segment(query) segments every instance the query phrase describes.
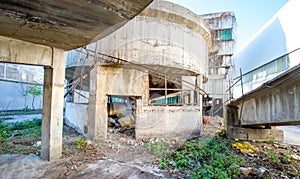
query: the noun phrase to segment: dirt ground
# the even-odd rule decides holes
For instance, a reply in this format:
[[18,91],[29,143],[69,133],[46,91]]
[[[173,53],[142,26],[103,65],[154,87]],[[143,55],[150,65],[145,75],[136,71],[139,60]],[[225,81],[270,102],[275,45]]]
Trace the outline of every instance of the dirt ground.
[[49,162],[40,160],[39,156],[34,154],[27,155],[7,154],[0,156],[0,178],[7,179],[12,178],[121,178],[171,178],[167,171],[163,171],[157,168],[154,162],[158,159],[144,149],[144,142],[136,140],[132,137],[125,134],[118,133],[114,134],[110,133],[107,140],[97,141],[91,145],[83,146],[82,148],[78,149],[75,141],[79,134],[71,128],[64,126],[63,147],[63,156],[57,160]]
[[[126,178],[187,178],[186,174],[178,172],[170,172],[166,170],[162,170],[157,167],[156,162],[159,159],[147,151],[144,146],[146,141],[142,140],[136,140],[131,136],[120,133],[109,132],[108,140],[97,141],[91,145],[82,146],[79,150],[74,140],[80,135],[76,131],[71,128],[64,126],[63,147],[63,156],[57,160],[49,162],[40,160],[39,156],[34,154],[26,155],[22,155],[8,154],[0,156],[0,178],[6,179],[13,178],[118,178],[116,179]],[[273,178],[287,178],[287,172],[291,172],[299,174],[300,168],[300,160],[293,160],[293,163],[284,161],[276,164],[272,163],[264,153],[259,153],[251,155],[236,151],[236,154],[246,159],[247,163],[251,163],[251,167],[245,169],[244,174],[241,178]],[[282,143],[261,143],[251,142],[251,144],[257,147],[262,151],[267,150],[271,150],[275,152],[276,156],[285,154],[298,156],[300,153],[300,147]],[[208,123],[202,137],[210,137],[214,136],[215,132],[222,127],[223,122],[221,118],[212,118]],[[260,169],[263,170],[263,175],[259,176],[256,172]]]

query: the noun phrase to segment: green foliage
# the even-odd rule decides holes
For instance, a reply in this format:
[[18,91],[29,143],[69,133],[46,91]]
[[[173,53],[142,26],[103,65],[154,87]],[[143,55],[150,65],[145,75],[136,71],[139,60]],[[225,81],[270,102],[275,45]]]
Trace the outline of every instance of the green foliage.
[[176,170],[184,170],[191,171],[190,178],[238,178],[240,174],[239,166],[245,165],[244,161],[231,153],[231,143],[220,135],[209,139],[202,139],[200,138],[196,140],[187,141],[183,147],[179,150],[173,152],[170,156],[158,161],[161,168],[173,167]]
[[32,103],[32,108],[34,111],[34,103],[35,97],[42,95],[43,92],[41,86],[35,85],[31,85],[33,86],[29,86],[28,90],[26,92],[31,95],[33,96]]
[[2,119],[0,119],[0,140],[4,140],[9,136],[10,132],[9,133],[8,126],[9,128],[8,124],[4,123],[4,120]]
[[159,141],[155,142],[150,142],[146,143],[146,150],[150,152],[154,155],[160,157],[165,157],[169,156],[172,151],[173,151],[172,147],[170,143],[166,141]]
[[26,120],[21,122],[11,123],[6,123],[5,124],[3,120],[0,120],[0,154],[13,153],[22,153],[20,154],[36,153],[39,149],[39,147],[37,147],[33,146],[33,143],[40,140],[41,136],[41,127],[42,119],[34,119],[32,120]]
[[81,136],[80,136],[76,138],[75,141],[76,144],[78,149],[79,149],[85,146],[86,144],[87,146],[88,140]]
[[289,162],[291,162],[291,158],[292,157],[288,156],[283,155],[282,158]]
[[12,123],[9,128],[11,130],[23,130],[31,128],[40,128],[42,123],[42,119],[34,119],[32,120],[26,120],[19,122]]
[[30,85],[27,91],[29,95],[30,94],[34,96],[38,96],[42,94],[42,90],[41,86],[36,85],[32,85],[31,87]]
[[275,153],[273,152],[275,151],[269,150],[267,152],[268,159],[269,158],[275,162],[277,163],[281,163],[281,160],[278,158],[277,157]]

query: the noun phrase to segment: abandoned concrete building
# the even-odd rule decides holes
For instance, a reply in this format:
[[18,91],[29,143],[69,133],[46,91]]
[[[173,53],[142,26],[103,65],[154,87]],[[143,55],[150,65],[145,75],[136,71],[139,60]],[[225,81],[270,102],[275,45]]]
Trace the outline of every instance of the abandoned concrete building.
[[[0,61],[10,63],[36,65],[44,67],[43,111],[42,122],[42,141],[41,158],[45,160],[51,160],[61,156],[62,150],[62,133],[64,98],[64,86],[66,55],[66,51],[86,45],[109,34],[119,28],[142,11],[146,7],[152,2],[151,0],[139,1],[132,1],[128,0],[120,1],[103,1],[99,2],[91,1],[77,1],[67,0],[55,1],[51,0],[40,3],[33,1],[25,0],[21,2],[5,0],[0,3]],[[68,7],[66,10],[60,7]]]
[[225,109],[228,134],[231,137],[252,140],[277,140],[281,141],[283,138],[283,133],[272,126],[293,125],[300,125],[300,83],[299,79],[300,69],[300,39],[298,33],[300,29],[294,22],[298,20],[299,15],[300,2],[296,0],[290,0],[265,24],[249,42],[246,46],[234,56],[236,68],[235,80],[233,87],[234,100],[227,104],[227,109]]
[[233,12],[219,12],[221,13],[216,13],[201,15],[208,24],[211,30],[212,38],[212,47],[209,52],[208,73],[208,80],[204,87],[205,91],[208,93],[211,100],[204,100],[204,109],[207,115],[215,116],[219,116],[223,117],[223,106],[226,101],[230,99],[232,95],[230,90],[228,90],[233,78],[234,70],[234,65],[233,61],[232,56],[234,52],[234,44],[235,42],[234,33],[236,25],[236,21],[235,16]]
[[200,134],[202,122],[202,95],[207,95],[203,90],[203,83],[207,78],[206,74],[209,48],[211,44],[211,36],[209,27],[202,18],[189,10],[180,6],[166,1],[156,0],[137,16],[115,32],[100,40],[85,47],[74,50],[68,52],[66,74],[70,93],[67,97],[66,108],[66,118],[69,123],[74,126],[82,133],[93,139],[107,138],[108,126],[117,121],[121,126],[135,128],[135,137],[138,138],[163,136],[168,137],[189,137]]

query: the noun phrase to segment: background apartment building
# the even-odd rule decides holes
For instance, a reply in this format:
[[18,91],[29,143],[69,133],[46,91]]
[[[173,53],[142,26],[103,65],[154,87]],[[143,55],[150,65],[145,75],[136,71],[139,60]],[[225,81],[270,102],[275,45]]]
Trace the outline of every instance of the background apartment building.
[[228,89],[232,83],[232,79],[234,70],[234,66],[233,62],[232,57],[234,50],[234,30],[236,21],[235,16],[233,12],[219,12],[221,13],[216,13],[201,15],[201,16],[208,24],[211,30],[212,38],[212,47],[209,53],[208,70],[208,80],[205,84],[205,90],[209,95],[210,99],[207,99],[204,105],[206,115],[214,115],[223,116],[223,104],[231,97],[231,93]]

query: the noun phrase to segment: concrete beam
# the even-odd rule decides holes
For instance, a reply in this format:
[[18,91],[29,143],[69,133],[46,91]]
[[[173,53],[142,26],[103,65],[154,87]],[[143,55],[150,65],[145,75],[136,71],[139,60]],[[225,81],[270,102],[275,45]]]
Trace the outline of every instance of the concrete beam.
[[50,47],[39,45],[34,44],[18,40],[11,38],[0,36],[0,61],[8,62],[12,63],[27,64],[34,65],[51,66],[52,64],[52,55],[53,49]]
[[62,151],[62,135],[63,113],[63,100],[66,57],[65,51],[58,49],[44,46],[0,36],[0,61],[3,62],[23,64],[36,65],[44,66],[44,79],[43,102],[42,136],[42,147],[41,158],[47,160],[51,160],[56,158],[60,156]]
[[50,0],[46,1],[38,0],[33,1],[29,0],[2,0],[0,4],[0,35],[14,38],[34,43],[55,47],[61,49],[68,50],[83,46],[101,38],[116,30],[138,14],[147,6],[153,1],[151,0],[145,0],[141,1],[135,0],[99,0],[95,1],[77,0],[62,0],[58,1],[54,0]]

